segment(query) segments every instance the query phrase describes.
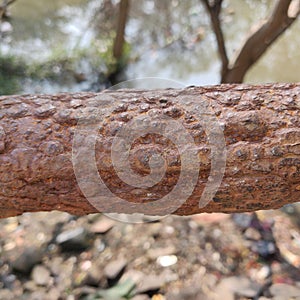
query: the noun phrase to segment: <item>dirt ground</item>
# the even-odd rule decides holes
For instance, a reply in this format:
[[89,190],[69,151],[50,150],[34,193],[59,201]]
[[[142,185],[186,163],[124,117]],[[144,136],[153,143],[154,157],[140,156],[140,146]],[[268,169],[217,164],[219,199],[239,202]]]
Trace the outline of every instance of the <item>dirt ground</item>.
[[0,299],[43,299],[47,300],[68,299],[110,299],[158,300],[211,299],[233,300],[240,299],[274,299],[279,300],[300,299],[300,206],[291,205],[282,210],[228,215],[222,214],[204,214],[187,217],[168,216],[158,221],[139,224],[121,223],[100,214],[78,217],[59,212],[27,214],[17,217],[0,220]]

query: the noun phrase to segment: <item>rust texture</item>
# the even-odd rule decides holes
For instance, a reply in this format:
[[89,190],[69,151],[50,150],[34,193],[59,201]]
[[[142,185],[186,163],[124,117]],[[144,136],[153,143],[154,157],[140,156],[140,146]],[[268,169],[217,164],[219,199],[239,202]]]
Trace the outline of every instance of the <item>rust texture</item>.
[[[113,106],[114,99],[122,99],[122,103],[103,119],[102,125],[99,129],[99,136],[96,146],[96,161],[101,177],[112,192],[128,201],[128,206],[134,202],[155,201],[171,191],[178,179],[180,172],[180,159],[176,147],[169,141],[154,134],[146,135],[134,143],[130,162],[133,170],[142,175],[149,174],[149,166],[146,157],[156,152],[166,152],[168,164],[165,176],[159,184],[147,189],[132,187],[122,182],[116,174],[111,162],[111,144],[115,135],[122,126],[134,117],[156,110],[182,122],[184,126],[194,138],[201,163],[198,181],[193,193],[181,207],[173,213],[180,215],[187,215],[202,212],[237,212],[279,208],[285,204],[300,201],[300,84],[251,85],[224,85],[205,87],[191,87],[180,90],[137,91],[133,90],[107,91],[98,94],[84,93],[45,95],[1,96],[0,102],[0,217],[14,216],[26,212],[59,210],[81,215],[98,211],[87,201],[78,186],[72,164],[72,142],[78,119],[78,112],[88,107],[100,106],[102,99],[105,107]],[[186,112],[183,104],[174,103],[173,99],[199,99],[199,95],[208,100],[224,130],[226,144],[227,160],[226,170],[221,186],[211,202],[201,210],[198,206],[198,202],[207,180],[210,170],[210,150],[205,132],[200,122],[191,114]]]

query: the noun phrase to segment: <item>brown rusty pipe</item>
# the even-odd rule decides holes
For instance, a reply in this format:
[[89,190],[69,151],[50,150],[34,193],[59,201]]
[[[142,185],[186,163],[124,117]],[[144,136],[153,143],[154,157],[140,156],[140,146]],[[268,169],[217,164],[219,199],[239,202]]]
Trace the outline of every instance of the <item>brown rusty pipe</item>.
[[[168,205],[172,214],[187,215],[203,212],[223,212],[227,213],[279,208],[285,204],[300,201],[300,84],[242,85],[222,85],[206,87],[194,87],[177,90],[172,89],[147,91],[134,90],[107,91],[100,93],[69,93],[54,95],[32,95],[0,96],[0,217],[14,216],[27,212],[58,210],[80,215],[99,211],[99,207],[94,207],[85,196],[92,197],[97,191],[95,178],[89,175],[89,163],[87,157],[82,155],[89,146],[89,139],[78,135],[78,121],[81,121],[81,135],[98,116],[96,130],[98,137],[92,143],[95,151],[94,160],[100,177],[110,191],[106,196],[104,208],[105,212],[119,212],[134,213],[139,204],[154,203],[171,193],[180,180],[181,165],[185,162],[175,142],[154,132],[144,134],[132,143],[130,157],[119,174],[114,167],[111,150],[115,138],[125,125],[137,118],[158,115],[163,121],[165,116],[181,124],[189,136],[193,137],[193,150],[199,160],[199,169],[196,176],[188,157],[186,175],[192,177],[195,184],[184,203],[169,201],[160,206],[153,204],[153,210],[148,213],[160,215],[165,214],[166,209],[163,205]],[[201,109],[203,103],[209,104],[208,115],[212,112],[222,132],[226,146],[226,169],[217,191],[211,194],[212,199],[202,207],[199,202],[211,175],[212,161],[216,152],[210,147],[209,126],[206,127],[195,108],[199,104]],[[161,169],[151,171],[150,157],[160,152],[165,159],[164,174],[160,182],[150,185],[138,183],[132,186],[120,179],[130,165],[132,172],[141,178],[160,174]],[[109,193],[123,199],[123,204],[109,200]],[[188,109],[189,105],[194,105],[194,109]]]

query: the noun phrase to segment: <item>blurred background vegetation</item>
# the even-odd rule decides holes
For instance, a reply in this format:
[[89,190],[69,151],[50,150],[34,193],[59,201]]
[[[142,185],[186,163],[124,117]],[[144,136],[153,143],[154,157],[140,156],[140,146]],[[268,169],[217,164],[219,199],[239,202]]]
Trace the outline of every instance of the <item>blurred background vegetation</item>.
[[[0,9],[1,16],[0,33],[0,94],[41,93],[49,93],[75,91],[99,91],[123,80],[150,76],[172,79],[187,85],[198,85],[215,84],[221,81],[220,71],[221,67],[216,40],[211,25],[210,16],[202,0],[169,1],[149,0],[122,0],[54,0],[50,1],[28,0],[4,1]],[[297,21],[279,37],[249,71],[243,80],[248,83],[279,82],[300,82],[300,34],[300,22]],[[271,0],[225,0],[209,2],[221,3],[222,7],[219,18],[223,33],[228,57],[232,58],[254,26],[270,15],[277,1]],[[122,28],[122,17],[126,24],[126,28]],[[123,5],[120,10],[120,1]]]

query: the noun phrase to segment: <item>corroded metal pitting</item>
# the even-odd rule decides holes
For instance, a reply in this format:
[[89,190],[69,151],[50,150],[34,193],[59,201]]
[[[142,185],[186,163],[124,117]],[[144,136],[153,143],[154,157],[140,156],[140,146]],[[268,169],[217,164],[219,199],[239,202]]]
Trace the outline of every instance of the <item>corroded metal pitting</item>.
[[[129,118],[124,112],[128,110],[128,106],[119,99],[113,99],[105,102],[110,105],[103,104],[103,99],[98,99],[99,103],[93,102],[91,107],[87,106],[83,110],[76,128],[73,140],[73,151],[72,162],[79,187],[89,202],[98,210],[106,213],[141,214],[154,215],[159,211],[160,215],[166,215],[172,213],[184,204],[187,199],[192,195],[198,181],[200,162],[198,156],[198,147],[190,133],[183,125],[183,119],[174,116],[179,113],[188,113],[194,116],[195,120],[199,121],[205,133],[211,153],[211,170],[202,194],[199,195],[198,204],[200,208],[205,207],[214,197],[221,183],[225,171],[226,159],[226,147],[223,132],[208,100],[203,96],[183,96],[159,102],[168,105],[169,109],[165,110],[148,107],[147,111]],[[98,129],[102,127],[106,116],[111,116],[118,112],[123,122],[113,136],[111,144],[111,156],[105,159],[111,162],[112,170],[121,181],[131,188],[131,192],[142,190],[147,191],[144,195],[135,194],[135,199],[130,199],[130,203],[109,188],[101,177],[102,164],[98,165],[95,158],[96,142],[98,135]],[[151,153],[154,144],[144,143],[147,135],[155,141],[155,134],[170,141],[177,148],[180,161],[180,167],[177,181],[166,194],[153,193],[154,186],[160,183],[165,176],[170,178],[170,171],[167,175],[168,163],[168,151],[161,145],[159,153]],[[134,144],[139,139],[139,145],[136,145],[135,150],[143,145],[144,155],[151,154],[147,159],[147,164],[149,168],[149,174],[139,174],[138,170],[133,170],[130,163],[130,152]],[[143,95],[147,100],[147,92]]]
[[[88,127],[84,124],[79,124],[74,137],[73,152],[73,161],[74,169],[78,183],[85,196],[99,211],[121,213],[132,213],[153,214],[160,209],[163,215],[171,213],[183,204],[185,200],[189,197],[196,185],[199,171],[197,154],[194,149],[188,149],[186,145],[193,144],[193,138],[187,133],[183,126],[175,121],[171,118],[162,114],[153,116],[153,111],[149,111],[150,115],[146,113],[130,120],[117,131],[111,143],[111,157],[106,158],[111,161],[112,169],[121,180],[134,191],[150,188],[159,183],[163,177],[167,168],[165,159],[159,153],[155,153],[147,158],[147,163],[150,167],[150,173],[147,175],[142,175],[131,169],[129,160],[131,148],[136,139],[148,135],[154,138],[154,135],[160,135],[169,139],[174,143],[179,150],[181,162],[181,170],[178,180],[171,192],[152,202],[153,193],[149,190],[143,198],[132,201],[130,203],[111,191],[102,179],[98,172],[97,163],[95,159],[95,145],[97,137],[97,130],[103,119],[103,112],[100,108],[99,117],[93,118],[94,122],[90,122]],[[148,155],[151,150],[152,144],[145,148],[144,155]],[[85,139],[90,141],[86,143],[80,142]],[[100,164],[100,174],[102,168]],[[114,209],[110,210],[113,205]]]
[[[128,202],[129,207],[134,203],[159,199],[170,192],[177,182],[179,177],[181,164],[179,154],[173,143],[156,135],[147,135],[133,145],[130,163],[134,171],[144,176],[149,174],[149,165],[146,158],[153,154],[167,152],[166,176],[157,184],[150,188],[131,186],[121,181],[114,170],[111,158],[111,145],[118,131],[133,118],[144,115],[153,110],[158,110],[168,117],[179,120],[194,140],[200,164],[199,176],[192,194],[174,213],[184,215],[202,212],[238,212],[281,207],[285,204],[300,201],[300,114],[300,84],[251,85],[228,85],[188,88],[181,90],[162,90],[146,91],[138,90],[110,91],[98,94],[85,93],[46,95],[0,96],[0,216],[5,217],[20,214],[27,211],[60,210],[80,215],[98,211],[86,199],[78,187],[72,164],[72,144],[79,115],[85,110],[96,111],[102,98],[101,106],[106,107],[102,122],[97,132],[98,138],[95,144],[95,159],[101,178],[112,192]],[[211,148],[203,125],[192,112],[187,112],[184,106],[187,98],[196,102],[199,97],[206,97],[224,133],[227,153],[226,168],[223,180],[212,201],[203,208],[199,208],[199,200],[210,176],[211,164]],[[115,107],[113,103],[118,99],[122,100],[120,105]],[[153,213],[159,215],[163,213],[157,208]],[[110,211],[116,211],[117,207],[111,204]],[[82,143],[91,143],[90,139],[82,139]],[[90,174],[86,174],[87,182]]]

